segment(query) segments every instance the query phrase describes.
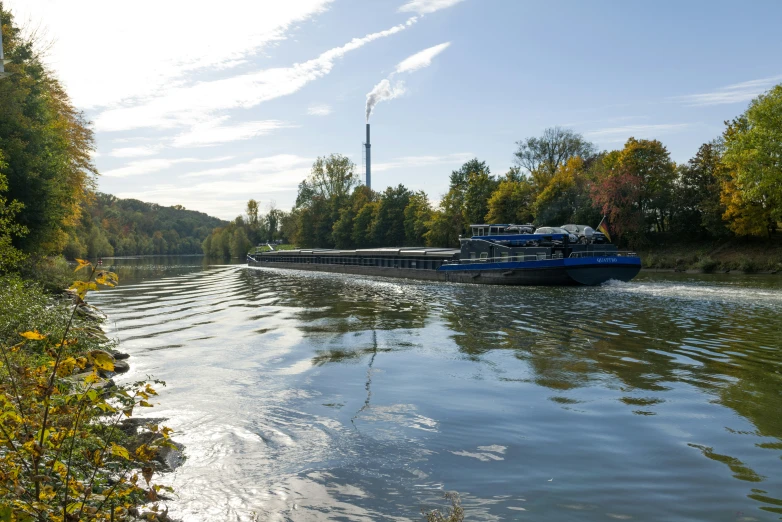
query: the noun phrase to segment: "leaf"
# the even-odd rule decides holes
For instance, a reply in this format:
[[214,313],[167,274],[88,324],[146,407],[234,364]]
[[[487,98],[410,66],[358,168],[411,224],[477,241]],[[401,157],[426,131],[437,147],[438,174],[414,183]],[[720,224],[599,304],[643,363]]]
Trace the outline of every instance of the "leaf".
[[114,371],[114,360],[112,356],[106,352],[99,350],[93,350],[87,354],[89,359],[96,368],[107,371]]
[[146,407],[153,407],[153,405],[144,400],[142,400],[139,402],[139,406]]
[[118,283],[118,277],[115,273],[106,271],[99,271],[95,276],[95,282],[102,285],[112,287],[116,286]]
[[76,290],[79,296],[83,299],[88,291],[93,290],[97,290],[98,288],[96,283],[91,281],[74,281],[70,288]]
[[67,468],[66,467],[60,460],[54,462],[53,467],[52,466],[53,471],[59,474],[64,477],[67,472]]
[[0,522],[11,522],[12,511],[10,506],[6,505],[2,505],[4,506],[0,506]]
[[127,460],[130,460],[130,456],[127,449],[123,447],[116,444],[112,443],[112,447],[111,451],[112,455],[118,456]]
[[42,340],[46,338],[46,336],[40,333],[36,330],[32,331],[28,331],[18,334],[25,338],[29,340]]
[[75,260],[76,260],[78,264],[76,268],[75,267],[74,272],[81,270],[86,267],[91,266],[92,266],[90,262],[88,261],[76,258]]

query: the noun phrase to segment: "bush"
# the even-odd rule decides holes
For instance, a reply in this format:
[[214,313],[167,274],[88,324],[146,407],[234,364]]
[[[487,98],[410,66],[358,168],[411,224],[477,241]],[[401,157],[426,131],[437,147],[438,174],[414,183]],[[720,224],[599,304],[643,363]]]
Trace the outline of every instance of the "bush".
[[756,262],[752,259],[748,257],[744,256],[739,259],[738,265],[738,269],[747,274],[751,274],[758,271],[758,267]]
[[719,265],[719,263],[707,256],[703,256],[696,264],[696,266],[702,273],[711,273],[715,271]]
[[[145,381],[117,387],[105,377],[114,370],[113,342],[106,338],[96,321],[96,314],[83,300],[88,290],[96,289],[98,284],[113,286],[117,280],[114,274],[93,269],[88,280],[74,282],[72,300],[53,301],[40,284],[25,281],[18,276],[0,277],[0,443],[0,520],[30,521],[35,520],[124,520],[134,507],[158,499],[157,492],[164,488],[151,482],[154,470],[152,461],[161,447],[171,447],[168,428],[149,425],[145,445],[129,438],[120,428],[120,423],[139,407],[148,407],[155,390]],[[160,515],[150,514],[146,520],[161,520]]]
[[63,256],[51,257],[44,257],[34,256],[28,258],[28,261],[21,267],[20,272],[25,279],[33,280],[39,282],[45,291],[54,293],[59,292],[70,285],[73,279],[72,265],[70,265]]

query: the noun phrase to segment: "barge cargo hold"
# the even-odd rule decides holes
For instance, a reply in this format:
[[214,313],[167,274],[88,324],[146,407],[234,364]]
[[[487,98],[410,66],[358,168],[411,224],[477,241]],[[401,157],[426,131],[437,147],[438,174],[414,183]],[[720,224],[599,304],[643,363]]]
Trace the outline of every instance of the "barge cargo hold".
[[461,239],[461,249],[404,247],[348,250],[314,249],[257,252],[248,256],[248,266],[292,269],[449,282],[503,285],[597,285],[609,280],[629,281],[641,270],[640,258],[634,253],[620,251],[612,244],[572,244],[566,235],[554,234],[545,235],[504,233],[508,225],[492,225],[496,233],[475,235],[483,230],[474,225],[472,237]]

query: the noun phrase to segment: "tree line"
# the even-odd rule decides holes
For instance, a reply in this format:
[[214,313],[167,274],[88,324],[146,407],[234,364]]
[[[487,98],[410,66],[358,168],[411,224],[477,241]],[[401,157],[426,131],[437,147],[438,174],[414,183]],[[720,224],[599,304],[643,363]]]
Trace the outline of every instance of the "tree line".
[[241,215],[226,225],[215,228],[201,243],[201,251],[208,257],[225,259],[236,258],[243,258],[253,245],[258,245],[287,238],[288,236],[282,229],[283,222],[287,219],[288,213],[278,209],[272,204],[265,215],[260,213],[260,203],[251,198],[247,204],[245,215]]
[[223,226],[227,222],[203,213],[186,209],[180,205],[168,207],[132,199],[122,199],[112,195],[98,192],[86,202],[78,224],[73,231],[63,252],[66,257],[72,258],[138,255],[177,255],[202,253],[201,243],[216,227]]
[[558,127],[547,129],[542,135],[517,142],[515,165],[500,177],[492,174],[487,163],[474,158],[451,173],[449,188],[435,207],[424,191],[412,191],[401,184],[378,193],[361,184],[354,163],[338,153],[316,159],[310,175],[299,184],[295,206],[281,217],[281,235],[301,247],[364,248],[383,246],[459,246],[458,236],[467,233],[471,223],[529,223],[558,226],[569,223],[595,225],[606,215],[611,233],[623,244],[635,247],[649,246],[663,238],[708,239],[736,236],[769,236],[779,230],[782,210],[782,84],[753,100],[743,114],[728,122],[722,135],[700,147],[694,157],[684,164],[676,164],[661,141],[630,138],[620,150],[600,151],[576,132]]

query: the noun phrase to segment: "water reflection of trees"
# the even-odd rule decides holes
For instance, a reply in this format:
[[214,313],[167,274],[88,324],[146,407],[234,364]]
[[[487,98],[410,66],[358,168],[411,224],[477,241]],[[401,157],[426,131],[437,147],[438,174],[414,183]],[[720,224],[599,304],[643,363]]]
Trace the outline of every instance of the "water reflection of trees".
[[342,334],[375,330],[391,330],[401,328],[420,328],[425,325],[429,309],[422,294],[414,287],[405,287],[393,282],[363,280],[358,284],[353,277],[303,272],[296,272],[247,270],[243,275],[247,283],[265,294],[274,296],[273,305],[295,309],[294,316],[300,323],[299,330],[309,334]]
[[[620,400],[637,415],[653,415],[655,405],[665,401],[665,392],[678,382],[693,386],[714,397],[715,401],[733,410],[756,428],[752,435],[782,440],[782,355],[776,332],[770,326],[775,319],[773,310],[753,309],[725,305],[700,309],[697,303],[679,307],[671,302],[624,303],[605,303],[597,311],[594,306],[581,310],[577,299],[562,300],[556,291],[548,292],[540,289],[529,292],[521,299],[515,294],[498,291],[488,293],[467,289],[455,293],[459,298],[447,303],[442,315],[453,332],[452,339],[468,359],[479,360],[491,350],[510,350],[531,369],[533,382],[557,392],[551,399],[566,405],[578,402],[577,389],[596,385],[601,381],[625,394]],[[738,458],[721,454],[707,446],[694,446],[707,458],[726,465],[735,478],[750,482],[763,481],[763,477]],[[761,509],[780,513],[781,501],[753,489],[750,497],[765,504]],[[759,447],[780,451],[781,443],[758,443]]]

